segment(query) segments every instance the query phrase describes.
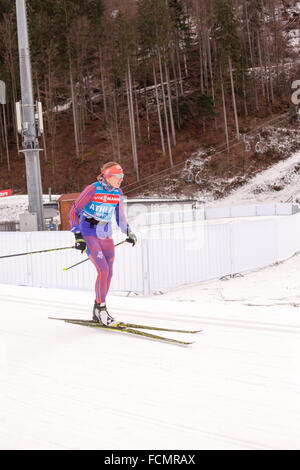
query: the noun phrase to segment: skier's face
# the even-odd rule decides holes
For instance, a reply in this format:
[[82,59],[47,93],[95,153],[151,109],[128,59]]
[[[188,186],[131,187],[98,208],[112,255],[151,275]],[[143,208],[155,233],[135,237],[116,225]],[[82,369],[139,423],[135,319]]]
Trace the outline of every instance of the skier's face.
[[119,188],[123,180],[124,175],[123,174],[119,174],[117,175],[113,175],[109,177],[106,178],[108,183],[114,188]]

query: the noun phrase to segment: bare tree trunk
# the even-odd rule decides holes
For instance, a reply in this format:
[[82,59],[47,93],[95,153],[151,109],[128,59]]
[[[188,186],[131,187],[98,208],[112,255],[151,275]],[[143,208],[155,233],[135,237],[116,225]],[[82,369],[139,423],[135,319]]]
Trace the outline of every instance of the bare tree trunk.
[[207,47],[207,36],[208,32],[206,26],[204,27],[203,38],[203,53],[204,71],[204,84],[207,91],[208,89],[208,66]]
[[174,54],[175,53],[171,52],[171,57],[172,67],[175,85],[176,101],[177,120],[177,125],[179,130],[181,126],[180,118],[179,101],[178,82],[177,77],[175,63],[175,59]]
[[[11,82],[12,98],[14,104],[17,100],[17,90],[15,69],[14,52],[14,44],[15,40],[14,31],[14,22],[12,14],[4,14],[2,25],[1,37],[4,47],[3,53],[4,61],[7,65],[10,74]],[[19,151],[19,140],[16,120],[16,116],[15,107],[13,103],[12,110],[12,119],[15,137],[17,147],[17,151]]]
[[[277,84],[279,84],[279,60],[280,53],[279,55],[278,32],[278,22],[276,21],[275,4],[276,3],[272,2],[272,13],[274,28],[274,44],[275,52],[274,50],[275,55],[276,67],[276,72]],[[273,102],[274,100],[274,95],[273,97]]]
[[249,25],[248,10],[247,6],[247,2],[246,0],[245,5],[246,21],[247,33],[249,46],[251,62],[253,68],[254,66],[253,48],[252,46],[251,35]]
[[1,159],[1,163],[3,163],[3,150],[5,147],[5,139],[3,125],[2,113],[0,111],[0,126],[1,136],[0,147]]
[[230,55],[228,58],[229,64],[229,68],[231,84],[232,93],[232,97],[234,113],[235,122],[236,128],[236,132],[237,140],[241,139],[240,138],[239,129],[239,125],[237,112],[236,99],[235,94],[233,77],[232,66],[232,61]]
[[12,65],[11,75],[12,85],[12,91],[13,105],[12,109],[13,119],[13,124],[15,137],[17,148],[18,153],[19,151],[19,139],[17,126],[16,115],[14,104],[16,103],[17,99],[16,83],[14,70],[13,67],[13,63]]
[[147,126],[147,141],[149,145],[151,140],[150,133],[150,126],[149,109],[148,97],[147,93],[146,80],[144,80],[144,91],[146,116]]
[[221,87],[222,97],[223,107],[224,123],[226,140],[227,148],[229,154],[230,149],[229,144],[229,139],[228,132],[227,119],[226,106],[224,88],[222,72],[221,67],[220,65],[220,71]]
[[137,152],[136,135],[135,131],[134,112],[133,102],[132,89],[132,85],[131,74],[129,58],[127,60],[128,82],[129,96],[130,108],[132,124],[132,132],[133,154],[134,166],[135,168],[137,181],[138,183],[140,179],[139,176],[138,159]]
[[8,146],[7,130],[6,115],[5,110],[5,106],[4,104],[2,105],[3,117],[4,130],[5,142],[6,149],[7,163],[7,167],[9,172],[11,171],[10,162],[10,158]]
[[248,115],[247,100],[246,90],[245,81],[245,75],[243,71],[243,88],[244,104],[244,109],[245,117],[249,116]]
[[179,49],[180,48],[176,47],[176,52],[178,64],[179,81],[181,93],[181,97],[182,96],[184,95],[183,84],[183,82],[181,70],[180,58]]
[[[108,119],[106,129],[110,140],[113,158],[113,160],[116,160],[117,156],[116,142],[115,133],[115,124],[114,111],[114,107],[113,103],[112,106],[109,99],[108,100]],[[107,91],[108,95],[106,96],[109,98],[111,97],[113,102],[113,89],[108,88]],[[131,114],[130,116],[130,131],[131,139],[132,141],[131,120]],[[127,95],[128,103],[129,105],[129,92]],[[126,88],[128,84],[127,79],[126,78]],[[112,112],[113,116],[111,114]]]
[[[50,146],[51,152],[52,171],[52,175],[55,176],[56,172],[56,132],[57,128],[56,121],[56,112],[55,114],[51,108],[52,115],[51,124],[51,148]],[[51,104],[55,106],[56,108],[57,104],[56,94],[54,95],[54,99],[53,101],[51,97]]]
[[105,83],[104,70],[102,54],[102,49],[103,48],[99,47],[99,57],[100,65],[101,83],[103,99],[103,102],[105,119],[107,122],[107,100],[106,96]]
[[211,90],[213,102],[215,103],[215,97],[214,84],[212,66],[211,47],[209,35],[209,31],[207,31],[207,47],[208,65],[209,75],[211,82]]
[[173,113],[172,104],[172,98],[171,93],[170,80],[169,73],[166,61],[165,62],[165,69],[167,85],[168,98],[169,106],[170,121],[171,125],[172,135],[174,146],[176,146],[176,135],[175,130]]
[[[250,53],[250,59],[252,70],[251,74],[253,77],[253,81],[255,82],[256,81],[254,67],[255,67],[253,50],[253,46],[252,42],[250,29],[249,24],[248,10],[247,6],[247,2],[246,0],[245,5],[246,20],[247,34],[249,47]],[[256,106],[256,110],[260,109],[259,108],[259,105],[257,89],[254,82],[255,102]]]
[[140,124],[139,115],[138,102],[137,91],[136,89],[134,94],[135,96],[136,113],[136,119],[137,123],[138,135],[139,141],[141,141],[141,133]]
[[130,102],[129,89],[128,76],[126,76],[125,81],[126,86],[126,90],[127,102],[129,119],[130,129],[131,143],[132,147],[132,151],[134,167],[135,167],[135,160],[134,149],[133,130],[133,125],[131,107]]
[[[213,103],[215,107],[215,96],[214,81],[212,65],[211,45],[210,43],[209,35],[209,33],[207,36],[207,41],[208,59],[209,72],[211,83],[211,90],[213,102]],[[215,128],[217,128],[217,121],[216,117],[214,118],[215,124]]]
[[112,92],[114,109],[115,126],[116,130],[117,148],[118,161],[121,163],[121,155],[120,146],[119,131],[118,120],[117,103],[116,98],[115,87]]
[[203,45],[201,36],[202,36],[201,30],[199,24],[199,19],[198,21],[198,39],[199,55],[199,59],[200,77],[200,85],[201,93],[204,94],[204,84],[203,65],[203,58],[202,49]]
[[75,146],[76,156],[78,159],[80,155],[79,144],[78,126],[77,109],[77,101],[75,95],[73,81],[73,77],[71,67],[70,65],[70,78],[71,92],[72,104],[73,118],[74,130]]
[[158,51],[159,65],[160,71],[161,83],[163,102],[164,111],[167,137],[167,141],[168,145],[169,155],[171,167],[173,167],[173,159],[171,146],[170,137],[169,126],[167,109],[166,102],[163,78],[162,66],[161,55],[160,51]]
[[268,74],[270,83],[270,87],[271,103],[274,104],[274,93],[273,84],[272,71],[272,67],[270,57],[270,53],[268,40],[266,40],[266,45],[265,43],[266,49],[266,53],[268,68]]
[[184,65],[185,73],[185,77],[188,78],[188,74],[187,61],[185,52],[183,52]]
[[90,76],[88,72],[86,79],[86,88],[87,92],[86,99],[86,109],[92,113],[94,112],[94,108],[92,98],[91,86],[90,81]]
[[83,97],[84,92],[81,85],[82,85],[82,75],[80,72],[79,77],[79,82],[78,93],[76,96],[75,103],[76,101],[77,108],[76,112],[78,120],[78,138],[80,153],[80,158],[82,162],[83,160],[83,154],[84,156],[83,149],[83,138],[85,127],[85,101]]
[[262,87],[262,93],[264,97],[266,97],[264,81],[263,72],[262,52],[261,50],[260,39],[259,31],[257,31],[257,43],[259,56],[260,72]]
[[155,68],[154,63],[153,64],[153,72],[155,88],[156,98],[158,114],[159,124],[161,140],[161,143],[163,155],[167,154],[166,153],[163,130],[162,123],[160,107],[160,103],[159,99],[158,90],[157,80]]
[[[53,88],[53,84],[52,79],[53,75],[51,67],[51,63],[50,56],[48,56],[47,80],[45,76],[45,85],[44,83],[45,95],[46,111],[45,115],[46,119],[45,132],[47,128],[49,136],[49,151],[50,157],[52,164],[51,166],[52,170],[52,175],[55,176],[56,170],[56,120],[57,116],[56,107],[56,95],[55,88]],[[46,142],[46,131],[43,136]]]

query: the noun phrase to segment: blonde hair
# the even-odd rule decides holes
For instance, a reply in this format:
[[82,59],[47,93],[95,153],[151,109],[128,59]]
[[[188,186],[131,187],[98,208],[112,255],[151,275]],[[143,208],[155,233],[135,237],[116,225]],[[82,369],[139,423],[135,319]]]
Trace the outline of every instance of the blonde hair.
[[117,162],[110,161],[112,162],[108,162],[103,165],[101,169],[101,173],[97,176],[98,181],[103,175],[103,171],[108,168],[115,165],[119,165],[119,163]]

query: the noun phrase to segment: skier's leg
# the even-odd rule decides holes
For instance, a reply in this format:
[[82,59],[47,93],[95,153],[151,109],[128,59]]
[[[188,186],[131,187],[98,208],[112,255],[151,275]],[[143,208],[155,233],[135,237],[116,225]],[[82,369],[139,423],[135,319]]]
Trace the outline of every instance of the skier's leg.
[[97,237],[91,236],[84,236],[87,244],[89,256],[96,269],[97,273],[97,278],[95,283],[95,287],[96,301],[98,304],[105,303],[107,290],[107,281],[109,270],[107,262],[102,251],[101,245],[101,241]]
[[101,239],[101,245],[102,251],[106,260],[108,268],[107,283],[106,285],[107,289],[106,295],[109,290],[110,285],[113,273],[113,265],[115,256],[115,252],[114,243],[112,238],[104,238],[106,239]]
[[93,309],[93,320],[97,321],[102,324],[108,326],[112,326],[118,322],[108,313],[106,306],[106,295],[108,290],[107,285],[110,269],[102,250],[102,240],[96,237],[92,236],[85,236],[86,241],[88,249],[87,251],[91,260],[95,267],[97,271],[97,277],[95,285],[95,292],[96,296],[95,303]]

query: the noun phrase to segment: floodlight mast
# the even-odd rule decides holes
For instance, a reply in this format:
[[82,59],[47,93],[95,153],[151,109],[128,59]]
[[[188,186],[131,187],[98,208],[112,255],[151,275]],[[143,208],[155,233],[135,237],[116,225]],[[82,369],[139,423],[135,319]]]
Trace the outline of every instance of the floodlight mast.
[[35,107],[33,97],[31,67],[28,34],[25,0],[16,0],[16,11],[18,39],[21,94],[20,115],[21,123],[21,131],[23,139],[22,144],[25,157],[26,168],[27,186],[29,205],[29,212],[37,214],[37,220],[38,230],[44,230],[43,199],[39,154],[40,150],[37,136],[35,114]]

